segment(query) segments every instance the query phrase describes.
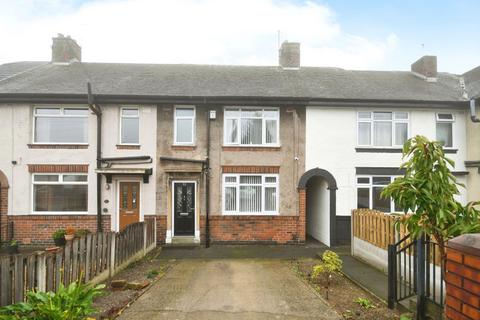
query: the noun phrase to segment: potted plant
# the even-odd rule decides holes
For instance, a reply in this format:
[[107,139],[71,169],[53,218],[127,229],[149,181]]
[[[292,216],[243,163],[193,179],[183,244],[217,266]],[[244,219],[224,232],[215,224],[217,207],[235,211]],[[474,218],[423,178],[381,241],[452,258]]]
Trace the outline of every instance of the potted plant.
[[53,233],[52,237],[54,241],[56,246],[64,246],[66,242],[65,237],[66,232],[65,231],[64,229],[58,229]]
[[77,229],[75,232],[75,236],[76,238],[80,238],[92,233],[89,229]]
[[12,240],[8,243],[7,248],[7,252],[10,254],[14,254],[18,253],[18,248],[19,244],[17,240]]
[[75,235],[75,229],[72,227],[67,227],[65,231],[66,232],[65,235],[65,239],[66,241],[70,241],[74,239]]

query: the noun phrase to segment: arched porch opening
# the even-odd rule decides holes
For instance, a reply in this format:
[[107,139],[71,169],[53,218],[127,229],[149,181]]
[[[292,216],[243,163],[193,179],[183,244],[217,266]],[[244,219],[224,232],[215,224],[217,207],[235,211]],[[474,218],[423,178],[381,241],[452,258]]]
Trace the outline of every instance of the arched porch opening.
[[300,179],[298,189],[306,191],[305,220],[305,227],[306,237],[311,237],[329,246],[336,246],[336,196],[337,184],[335,179],[331,173],[326,170],[318,168],[314,168],[306,172]]

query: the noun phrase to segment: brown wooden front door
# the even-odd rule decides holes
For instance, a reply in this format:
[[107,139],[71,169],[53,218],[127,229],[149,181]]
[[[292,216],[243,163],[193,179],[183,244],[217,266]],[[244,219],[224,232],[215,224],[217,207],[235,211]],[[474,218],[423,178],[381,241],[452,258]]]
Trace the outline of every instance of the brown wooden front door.
[[140,201],[140,182],[120,182],[119,184],[120,200],[119,204],[120,210],[119,209],[120,223],[120,231],[130,224],[134,223],[139,222],[140,218],[140,213],[139,209]]

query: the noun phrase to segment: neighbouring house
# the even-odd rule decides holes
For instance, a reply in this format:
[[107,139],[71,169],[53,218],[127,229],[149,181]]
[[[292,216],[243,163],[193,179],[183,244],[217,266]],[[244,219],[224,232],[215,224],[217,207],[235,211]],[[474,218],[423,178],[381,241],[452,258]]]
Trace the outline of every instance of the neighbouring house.
[[463,76],[469,99],[471,99],[471,106],[470,119],[467,125],[467,155],[465,164],[469,173],[467,177],[468,191],[467,195],[468,201],[476,201],[480,200],[480,67],[478,67],[465,73]]
[[410,136],[421,134],[444,141],[447,150],[456,161],[455,171],[461,181],[469,183],[464,162],[468,154],[467,133],[470,101],[463,76],[436,72],[436,57],[425,56],[412,66],[412,72],[349,71],[336,68],[300,67],[300,43],[284,42],[279,53],[279,67],[242,66],[88,63],[81,62],[81,49],[73,39],[60,35],[53,40],[51,62],[19,62],[0,65],[0,176],[1,204],[0,227],[2,240],[14,238],[26,243],[46,243],[55,229],[69,225],[79,228],[120,230],[128,224],[157,216],[157,241],[171,244],[210,241],[214,243],[303,243],[308,235],[329,245],[348,242],[350,235],[350,210],[365,207],[394,212],[394,204],[378,198],[379,189],[400,173],[400,145]]

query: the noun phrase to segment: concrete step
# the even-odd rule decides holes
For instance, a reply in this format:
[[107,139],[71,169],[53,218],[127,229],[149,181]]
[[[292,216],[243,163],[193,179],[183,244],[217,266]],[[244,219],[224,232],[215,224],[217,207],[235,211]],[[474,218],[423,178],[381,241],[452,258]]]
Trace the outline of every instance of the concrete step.
[[173,237],[171,243],[166,245],[167,246],[183,246],[187,247],[196,246],[200,246],[200,242],[199,242],[192,236],[183,236],[179,237]]

